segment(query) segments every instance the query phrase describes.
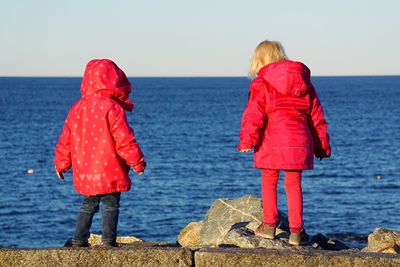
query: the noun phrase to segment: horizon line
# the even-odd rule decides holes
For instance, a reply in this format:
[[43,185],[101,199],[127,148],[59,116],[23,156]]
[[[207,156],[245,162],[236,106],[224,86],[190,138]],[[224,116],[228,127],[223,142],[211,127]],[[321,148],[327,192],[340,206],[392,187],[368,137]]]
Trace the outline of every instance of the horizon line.
[[[248,78],[248,76],[242,75],[244,76],[234,75],[223,75],[219,76],[215,75],[188,75],[186,76],[127,76],[127,78]],[[400,76],[400,74],[341,74],[337,75],[311,75],[311,78],[316,77],[344,77],[393,77]],[[47,76],[35,75],[0,75],[0,78],[81,78],[84,76],[62,75],[51,75]]]

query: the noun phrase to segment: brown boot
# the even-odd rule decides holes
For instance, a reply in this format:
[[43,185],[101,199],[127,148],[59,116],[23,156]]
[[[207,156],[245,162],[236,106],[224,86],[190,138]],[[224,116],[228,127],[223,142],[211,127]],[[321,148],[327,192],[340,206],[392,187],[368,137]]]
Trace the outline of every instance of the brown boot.
[[289,244],[294,246],[298,246],[302,244],[306,243],[309,241],[309,237],[303,228],[299,233],[291,233],[289,239]]
[[276,229],[276,227],[273,227],[263,223],[255,230],[255,235],[257,235],[264,238],[269,239],[275,239]]

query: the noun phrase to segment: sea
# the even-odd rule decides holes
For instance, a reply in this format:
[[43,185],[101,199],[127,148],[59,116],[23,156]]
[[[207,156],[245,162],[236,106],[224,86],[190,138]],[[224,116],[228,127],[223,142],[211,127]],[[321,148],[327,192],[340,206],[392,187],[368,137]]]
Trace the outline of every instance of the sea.
[[[122,236],[132,235],[148,241],[165,241],[174,243],[180,231],[190,222],[202,220],[210,207],[217,198],[236,198],[250,194],[260,197],[260,171],[253,168],[253,153],[242,154],[237,151],[241,118],[247,99],[250,81],[244,77],[207,77],[147,78],[131,77],[133,88],[131,98],[135,103],[135,108],[127,117],[143,150],[148,166],[143,177],[130,172],[133,183],[132,191],[122,194],[118,232]],[[339,240],[352,247],[361,248],[366,245],[368,235],[378,226],[400,231],[400,76],[364,76],[360,77],[316,77],[312,79],[323,106],[331,135],[332,157],[315,162],[315,168],[303,173],[304,222],[306,231],[311,235],[321,233],[330,238]],[[0,77],[0,247],[22,247],[31,248],[60,247],[72,236],[82,197],[77,194],[72,184],[70,172],[66,173],[65,181],[58,180],[53,164],[54,150],[68,110],[80,97],[80,78]],[[278,208],[287,212],[286,199],[282,176],[278,188]],[[94,217],[92,232],[101,234],[101,211]]]

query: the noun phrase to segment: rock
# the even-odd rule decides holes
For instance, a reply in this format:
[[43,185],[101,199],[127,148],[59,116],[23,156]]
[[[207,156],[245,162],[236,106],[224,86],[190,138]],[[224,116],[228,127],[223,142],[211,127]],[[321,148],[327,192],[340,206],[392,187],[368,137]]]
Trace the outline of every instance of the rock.
[[[143,240],[134,236],[118,236],[116,241],[117,241],[118,244],[122,244],[122,245],[126,244],[130,244],[138,242],[143,242]],[[102,243],[101,238],[102,236],[100,235],[91,233],[88,241],[91,246],[97,245],[101,245]]]
[[179,234],[177,239],[177,243],[183,247],[198,247],[200,244],[200,233],[202,228],[203,222],[204,221],[200,221],[198,222],[192,222],[187,225]]
[[279,216],[280,222],[276,230],[276,239],[272,240],[266,239],[255,235],[254,232],[261,223],[263,215],[261,199],[251,195],[247,195],[236,199],[217,199],[210,208],[202,222],[193,222],[189,224],[182,230],[177,239],[177,243],[185,247],[210,247],[227,246],[243,248],[259,248],[280,249],[289,248],[297,250],[307,250],[314,249],[333,250],[337,251],[350,249],[345,244],[339,241],[330,239],[321,234],[311,237],[309,242],[300,247],[294,247],[288,244],[290,233],[287,217],[283,212],[279,211]]
[[[139,242],[144,242],[143,240],[134,236],[119,236],[116,241],[117,241],[118,244],[123,245],[128,245]],[[101,237],[103,237],[100,235],[91,233],[89,238],[88,241],[90,245],[91,246],[95,246],[102,245]],[[71,247],[72,245],[72,238],[69,238],[64,245],[64,247]]]
[[396,254],[400,253],[400,232],[387,229],[383,228],[376,228],[373,233],[368,236],[368,246],[361,251],[365,252],[376,252]]
[[260,237],[254,234],[254,231],[258,224],[251,222],[253,223],[241,223],[235,224],[221,240],[221,246],[227,245],[242,248],[257,248],[280,249],[288,248],[301,251],[318,249],[329,250],[346,250],[350,248],[340,241],[332,240],[321,234],[311,237],[309,242],[301,246],[296,247],[289,245],[288,241],[290,233],[277,228],[276,240],[271,240]]
[[221,246],[227,246],[225,245],[243,248],[271,248],[278,249],[291,248],[287,241],[287,237],[284,242],[284,240],[280,238],[273,240],[263,238],[255,235],[253,230],[248,228],[254,228],[255,223],[252,225],[247,226],[249,223],[239,223],[232,226],[232,227],[228,232],[221,240]]
[[334,251],[347,250],[351,248],[349,247],[343,243],[337,240],[332,240],[328,238],[321,234],[317,234],[311,238],[311,243],[316,244],[318,244],[318,247],[325,250],[332,250]]
[[[219,246],[226,235],[234,224],[242,222],[255,222],[258,226],[262,221],[262,212],[261,199],[251,195],[247,195],[236,199],[227,199],[225,198],[216,200],[206,214],[200,234],[200,245],[214,247]],[[281,224],[277,227],[288,232],[288,223],[286,215],[280,211],[279,216]]]

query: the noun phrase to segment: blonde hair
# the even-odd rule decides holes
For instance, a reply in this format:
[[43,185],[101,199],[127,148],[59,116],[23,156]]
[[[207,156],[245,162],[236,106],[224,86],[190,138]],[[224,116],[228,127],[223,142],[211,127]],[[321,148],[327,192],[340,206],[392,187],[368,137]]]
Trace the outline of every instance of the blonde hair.
[[264,40],[256,47],[250,61],[249,70],[248,74],[251,79],[255,78],[257,75],[257,73],[262,67],[271,63],[287,59],[283,46],[279,42],[273,41]]

